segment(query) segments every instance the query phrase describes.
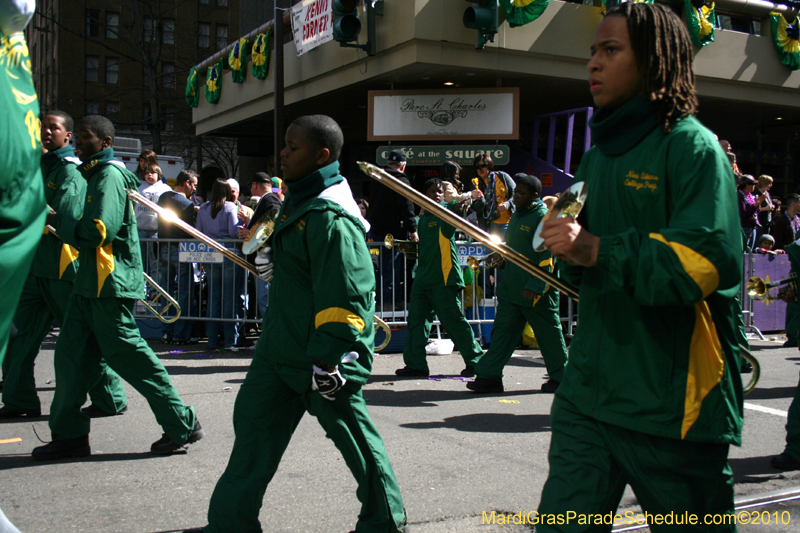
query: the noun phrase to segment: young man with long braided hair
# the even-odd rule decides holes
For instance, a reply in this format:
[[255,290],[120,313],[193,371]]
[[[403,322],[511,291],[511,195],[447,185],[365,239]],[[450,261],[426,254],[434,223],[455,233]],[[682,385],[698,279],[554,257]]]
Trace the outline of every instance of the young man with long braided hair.
[[[698,110],[692,70],[692,50],[687,31],[680,19],[664,6],[627,3],[609,9],[597,30],[588,67],[590,90],[599,110],[590,121],[595,146],[585,154],[575,179],[587,183],[589,197],[578,221],[568,218],[547,220],[541,234],[550,252],[569,263],[563,274],[580,289],[580,327],[571,344],[569,363],[551,411],[552,438],[549,454],[550,472],[541,497],[538,531],[611,531],[612,523],[599,524],[585,517],[614,514],[627,484],[632,487],[644,511],[655,517],[672,515],[672,526],[682,531],[734,531],[733,476],[727,461],[729,445],[741,444],[742,392],[732,301],[741,280],[741,240],[730,166],[714,135],[692,116]],[[567,522],[567,512],[576,512],[576,518]],[[709,525],[707,516],[723,524]]]

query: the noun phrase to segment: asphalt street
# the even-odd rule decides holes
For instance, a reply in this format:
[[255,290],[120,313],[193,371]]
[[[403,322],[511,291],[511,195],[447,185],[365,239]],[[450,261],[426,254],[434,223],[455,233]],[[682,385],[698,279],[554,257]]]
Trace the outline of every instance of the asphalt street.
[[[207,436],[185,454],[159,458],[148,453],[150,445],[162,435],[143,397],[127,386],[131,409],[122,416],[93,420],[91,438],[91,458],[38,464],[30,459],[31,449],[50,438],[46,415],[54,392],[52,360],[55,336],[49,335],[37,361],[37,384],[45,416],[38,419],[0,422],[0,507],[23,533],[80,532],[165,533],[204,525],[209,497],[226,464],[233,441],[232,410],[236,394],[247,370],[253,351],[219,354],[209,353],[205,344],[179,348],[152,342],[185,402],[196,407]],[[382,434],[397,476],[414,533],[530,532],[528,525],[483,523],[492,514],[525,514],[536,509],[548,469],[549,415],[552,396],[538,391],[546,376],[540,351],[518,351],[506,370],[504,395],[477,396],[468,391],[458,374],[464,365],[458,354],[429,357],[432,379],[396,379],[393,371],[402,366],[402,355],[376,355],[372,379],[364,389],[371,415]],[[340,455],[311,415],[304,417],[265,496],[260,518],[266,533],[344,533],[354,528],[359,508],[353,480]],[[781,473],[770,468],[769,458],[783,451],[786,413],[798,381],[799,350],[781,347],[782,338],[753,342],[753,351],[763,367],[759,385],[745,400],[744,446],[730,449],[730,462],[735,473],[738,499],[800,486],[800,472]],[[800,511],[793,501],[765,508],[772,524],[739,526],[739,531],[800,531]],[[634,496],[629,489],[622,502],[621,511],[639,512]]]

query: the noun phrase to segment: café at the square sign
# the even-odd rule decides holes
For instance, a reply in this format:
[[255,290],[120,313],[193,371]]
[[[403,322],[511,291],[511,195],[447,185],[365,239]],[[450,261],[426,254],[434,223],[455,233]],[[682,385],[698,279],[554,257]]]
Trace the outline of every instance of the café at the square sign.
[[484,89],[455,89],[451,91],[432,90],[388,91],[369,91],[369,120],[368,141],[401,141],[422,140],[433,141],[456,140],[502,140],[519,138],[519,88],[488,88]]

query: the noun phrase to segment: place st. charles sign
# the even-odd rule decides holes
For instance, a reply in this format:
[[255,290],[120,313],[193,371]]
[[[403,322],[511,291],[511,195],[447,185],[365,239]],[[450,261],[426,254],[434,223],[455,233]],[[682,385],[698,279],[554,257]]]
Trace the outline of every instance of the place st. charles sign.
[[368,141],[433,141],[458,140],[485,141],[519,139],[519,87],[507,88],[455,89],[451,91],[434,90],[369,91],[368,124]]
[[380,146],[376,152],[376,163],[381,166],[386,166],[388,155],[394,150],[402,150],[406,154],[408,166],[429,166],[434,167],[442,165],[447,161],[453,161],[462,166],[472,166],[475,156],[482,154],[488,154],[496,166],[503,166],[508,164],[510,160],[510,148],[505,145],[478,146],[454,145],[433,145],[429,146],[415,145],[395,145],[391,146]]

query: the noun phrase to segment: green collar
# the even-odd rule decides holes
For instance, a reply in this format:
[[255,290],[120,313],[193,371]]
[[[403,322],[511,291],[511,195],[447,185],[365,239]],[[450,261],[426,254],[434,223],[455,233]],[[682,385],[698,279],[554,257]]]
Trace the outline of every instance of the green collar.
[[86,173],[104,164],[114,160],[114,153],[113,148],[108,148],[97,153],[88,161],[84,162],[79,166],[79,170],[83,173]]
[[68,145],[55,151],[49,152],[43,155],[42,155],[40,164],[43,176],[47,176],[56,166],[60,165],[63,159],[74,156],[74,151],[72,146]]
[[328,165],[319,169],[298,181],[294,182],[286,182],[288,190],[285,201],[288,206],[296,206],[311,198],[318,196],[324,190],[331,186],[344,180],[344,179],[339,173],[339,163],[336,161]]
[[600,152],[607,156],[616,156],[624,154],[634,147],[658,125],[655,106],[641,94],[615,111],[601,110],[593,115],[589,123],[595,143]]

